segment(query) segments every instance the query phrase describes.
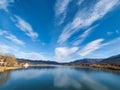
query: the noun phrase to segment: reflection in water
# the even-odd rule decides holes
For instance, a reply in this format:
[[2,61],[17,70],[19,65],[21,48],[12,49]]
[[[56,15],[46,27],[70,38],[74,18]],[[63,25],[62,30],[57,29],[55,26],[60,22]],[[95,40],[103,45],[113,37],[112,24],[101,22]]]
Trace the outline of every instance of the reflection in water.
[[[120,82],[120,74],[112,73],[107,71],[107,72],[103,70],[104,71],[97,69],[99,70],[86,67],[74,67],[60,66],[56,66],[50,67],[52,66],[47,67],[43,66],[45,67],[30,67],[26,69],[15,70],[11,72],[11,74],[10,76],[10,72],[0,73],[0,88],[1,86],[0,90],[119,90],[120,88],[119,84]],[[9,82],[6,84],[4,83],[8,81],[9,78]]]
[[[82,68],[82,69],[78,67],[79,68],[75,68],[67,69],[59,70],[55,71],[55,76],[54,76],[55,78],[54,82],[54,86],[60,88],[74,88],[80,90],[81,90],[85,87],[86,89],[88,86],[88,90],[90,89],[95,90],[107,90],[109,89],[105,86],[101,84],[100,83],[89,76],[87,75],[86,71],[90,71],[89,70],[88,68]],[[76,72],[79,71],[81,72]]]
[[57,67],[55,66],[41,66],[37,67],[31,67],[23,69],[16,70],[16,72],[14,74],[14,78],[17,79],[22,78],[26,79],[30,79],[38,77],[44,74],[48,74],[50,71],[55,69]]
[[[57,69],[54,73],[54,79],[55,77],[54,82],[54,86],[60,88],[71,88],[80,89],[82,86],[79,81],[78,81],[73,78],[72,77],[70,74],[71,71],[70,70],[66,68],[67,69],[60,70],[62,69]],[[72,73],[74,73],[73,70]]]
[[93,90],[108,90],[108,88],[104,85],[90,77],[91,76],[86,75],[82,75],[84,76],[78,79],[81,80],[82,78],[82,80],[85,85]]
[[1,73],[0,74],[0,86],[1,86],[7,83],[7,82],[10,78],[10,71],[5,72]]

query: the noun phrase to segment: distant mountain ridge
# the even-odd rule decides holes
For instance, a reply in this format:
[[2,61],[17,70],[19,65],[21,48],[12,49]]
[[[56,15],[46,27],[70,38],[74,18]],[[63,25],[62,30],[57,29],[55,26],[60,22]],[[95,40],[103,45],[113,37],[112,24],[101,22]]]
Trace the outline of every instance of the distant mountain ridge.
[[59,63],[55,61],[51,61],[47,60],[49,61],[44,60],[46,61],[42,60],[34,60],[22,59],[18,59],[16,60],[20,63],[24,63],[37,64],[55,64],[55,65],[59,64]]
[[119,64],[120,66],[120,54],[118,55],[112,56],[108,58],[101,61],[100,63],[104,63],[115,64]]
[[101,64],[105,64],[103,63],[108,64],[106,63],[111,64],[119,64],[120,66],[120,54],[118,55],[112,56],[108,58],[102,59],[92,59],[86,58],[88,59],[82,59],[71,62],[69,63],[74,64],[96,64],[94,63]]
[[70,62],[70,64],[92,64],[97,63],[103,60],[104,59],[94,59],[87,58],[83,59],[77,60]]
[[88,58],[76,60],[68,63],[61,63],[54,61],[49,61],[51,60],[45,61],[47,60],[43,61],[45,60],[34,60],[22,59],[18,59],[17,58],[18,62],[25,63],[38,64],[51,64],[55,65],[66,64],[97,64],[95,63],[100,64],[105,64],[103,63],[113,64],[119,64],[120,66],[120,54],[118,55],[112,56],[108,58],[102,59],[96,59]]

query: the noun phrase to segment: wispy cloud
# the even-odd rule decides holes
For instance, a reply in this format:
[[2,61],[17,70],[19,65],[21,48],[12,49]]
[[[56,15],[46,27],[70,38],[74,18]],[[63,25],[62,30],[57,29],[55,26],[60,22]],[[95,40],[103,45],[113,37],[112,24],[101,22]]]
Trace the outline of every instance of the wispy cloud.
[[64,13],[64,11],[65,13],[68,5],[71,1],[72,0],[57,0],[56,4],[55,11],[56,16],[58,16]]
[[102,42],[105,40],[103,39],[99,39],[95,40],[87,44],[83,49],[78,52],[80,56],[85,56],[89,54],[102,47]]
[[103,44],[101,45],[104,46],[111,45],[112,44],[120,42],[120,37],[116,38],[110,41]]
[[[55,49],[55,57],[54,57],[56,60],[61,61],[62,60],[64,61],[64,60],[67,60],[69,56],[70,57],[71,54],[74,54],[78,50],[78,47],[71,47],[71,48],[68,48],[68,47],[58,47]],[[70,58],[69,58],[70,59]]]
[[99,25],[95,25],[95,26],[88,28],[85,32],[84,30],[83,34],[78,37],[73,43],[73,45],[78,45],[82,43],[89,35],[93,29],[97,27]]
[[14,47],[9,45],[1,44],[0,47],[0,54],[4,54],[8,53],[12,54],[16,56],[16,58],[28,59],[33,60],[49,60],[47,58],[43,56],[43,54],[36,52],[34,52],[30,51],[32,52],[20,51],[22,50],[18,47],[14,46]]
[[[77,52],[80,56],[85,56],[90,54],[97,50],[106,46],[109,47],[109,45],[113,45],[118,44],[119,46],[120,38],[119,36],[118,38],[116,38],[112,40],[105,43],[101,43],[104,41],[105,41],[105,40],[101,38],[102,39],[98,39],[90,42],[84,47]],[[109,51],[111,51],[110,49]],[[119,50],[119,49],[118,48],[118,50]],[[105,52],[105,51],[104,50],[104,52]]]
[[8,11],[8,7],[11,6],[12,2],[13,4],[15,0],[0,0],[0,9],[2,9],[6,11],[7,13]]
[[77,5],[81,5],[84,0],[78,0]]
[[4,54],[8,53],[13,54],[13,53],[18,51],[19,50],[15,47],[12,47],[4,44],[0,44],[0,54]]
[[0,30],[0,35],[3,35],[1,36],[15,43],[20,45],[24,45],[25,43],[21,40],[19,39],[15,36],[7,31],[3,30]]
[[17,27],[24,32],[25,32],[26,35],[33,39],[34,39],[38,37],[38,33],[33,31],[33,29],[31,25],[27,22],[18,16],[16,16],[12,18],[12,21],[15,23],[16,27]]
[[47,60],[41,53],[35,52],[25,52],[21,51],[21,52],[18,53],[20,54],[15,55],[19,58],[21,58],[33,60]]
[[81,28],[86,28],[93,24],[94,22],[102,18],[110,11],[118,4],[119,0],[101,0],[99,1],[94,5],[90,7],[88,5],[87,7],[83,9],[78,11],[75,16],[72,22],[68,23],[64,28],[62,34],[59,36],[58,43],[61,44],[68,40],[71,36],[79,30],[81,30]]
[[59,24],[62,24],[63,23],[65,18],[66,18],[67,10],[69,3],[73,0],[57,0],[55,7],[55,14],[56,18],[61,18],[59,20]]

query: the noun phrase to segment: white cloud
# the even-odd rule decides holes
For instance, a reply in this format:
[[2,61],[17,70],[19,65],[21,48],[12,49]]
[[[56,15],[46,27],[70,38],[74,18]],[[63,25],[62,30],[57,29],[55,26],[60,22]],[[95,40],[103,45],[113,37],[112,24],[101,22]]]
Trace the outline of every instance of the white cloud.
[[0,54],[4,54],[8,53],[11,54],[15,54],[13,53],[18,51],[18,48],[9,46],[4,44],[1,44],[0,47]]
[[17,57],[20,58],[33,60],[47,60],[41,53],[33,52],[19,52],[21,53],[17,54]]
[[[81,30],[81,28],[85,28],[90,26],[91,25],[96,21],[100,19],[105,16],[108,12],[112,10],[114,7],[115,6],[118,4],[119,0],[101,0],[99,1],[94,5],[90,7],[88,6],[86,6],[88,7],[78,11],[75,16],[72,22],[68,23],[64,28],[62,34],[59,36],[58,43],[61,44],[68,40],[71,36],[79,30]],[[89,7],[89,9],[87,8]]]
[[10,40],[15,43],[20,45],[24,45],[25,43],[21,40],[17,38],[17,37],[10,33],[4,30],[0,30],[0,35],[3,35],[1,36],[9,40]]
[[110,45],[115,43],[119,43],[120,41],[120,37],[119,37],[117,38],[116,38],[106,43],[102,44],[102,46],[105,46]]
[[[105,40],[103,39],[99,39],[92,41],[89,43],[84,47],[77,52],[77,54],[81,56],[85,56],[91,54],[92,56],[92,52],[94,55],[98,55],[95,53],[93,53],[95,51],[102,48],[108,49],[107,52],[108,50],[107,54],[111,52],[114,52],[115,53],[120,51],[119,50],[118,48],[116,51],[116,52],[113,51],[113,49],[111,51],[111,45],[112,47],[112,48],[116,47],[116,48],[119,47],[120,42],[119,44],[120,41],[120,37],[116,38],[112,40],[105,43],[101,43]],[[104,54],[106,51],[103,51]],[[108,47],[105,47],[106,46]],[[104,55],[103,54],[103,56],[104,56]],[[98,56],[98,57],[99,57],[100,56]]]
[[73,0],[57,0],[55,7],[55,16],[58,18],[60,18],[59,24],[62,24],[63,23],[65,18],[66,18],[67,10],[69,3]]
[[78,49],[78,47],[72,47],[70,48],[66,47],[59,47],[55,49],[55,59],[58,60],[64,60],[69,59],[67,58],[71,56],[70,55],[75,53]]
[[84,0],[78,0],[77,5],[81,5]]
[[57,0],[56,4],[55,11],[56,16],[58,16],[64,13],[65,12],[66,12],[67,7],[71,1],[72,0]]
[[10,46],[3,44],[1,45],[0,46],[0,54],[3,53],[1,54],[6,54],[7,53],[15,55],[17,58],[25,59],[36,60],[48,60],[48,59],[44,57],[41,53],[35,52],[27,52],[21,51],[18,47],[12,46],[8,45]]
[[0,54],[3,53],[1,54],[8,53],[8,50],[11,48],[5,45],[1,45],[0,48]]
[[2,9],[6,11],[7,12],[8,12],[8,8],[13,2],[14,4],[14,0],[0,0],[0,9]]
[[98,25],[91,27],[87,29],[87,30],[83,32],[83,34],[78,37],[77,40],[76,39],[73,43],[73,45],[78,45],[84,41],[86,39],[93,29],[97,27]]
[[38,37],[38,33],[33,31],[33,29],[31,25],[27,22],[25,21],[21,18],[17,16],[16,16],[12,18],[12,21],[14,21],[16,26],[17,27],[24,32],[25,32],[25,34],[33,39],[37,38]]
[[102,47],[102,42],[105,40],[103,39],[99,39],[95,40],[87,44],[83,49],[78,52],[80,56],[85,56],[89,54]]

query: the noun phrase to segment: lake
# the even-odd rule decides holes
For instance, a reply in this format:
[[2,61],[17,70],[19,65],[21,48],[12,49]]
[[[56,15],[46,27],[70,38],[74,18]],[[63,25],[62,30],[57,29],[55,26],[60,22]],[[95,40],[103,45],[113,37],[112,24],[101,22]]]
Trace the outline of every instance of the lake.
[[40,67],[28,67],[30,68],[16,70],[4,72],[5,73],[0,73],[0,90],[120,90],[120,73],[116,71],[107,70],[103,69],[99,69],[86,67],[82,67],[64,66],[42,66]]

